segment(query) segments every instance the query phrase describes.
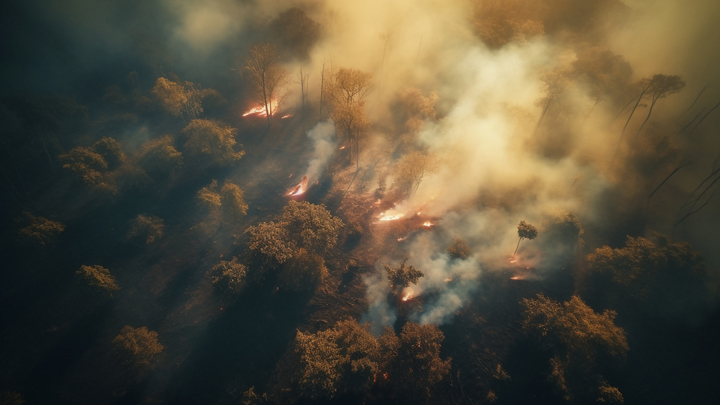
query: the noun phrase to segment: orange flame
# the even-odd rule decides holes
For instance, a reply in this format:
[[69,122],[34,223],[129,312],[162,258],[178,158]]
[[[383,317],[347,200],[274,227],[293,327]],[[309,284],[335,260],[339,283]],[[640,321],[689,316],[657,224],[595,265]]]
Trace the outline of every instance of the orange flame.
[[452,278],[447,278],[443,281],[448,282],[452,281]]
[[425,221],[423,224],[424,227],[432,227],[434,224],[430,221]]
[[[244,113],[241,117],[245,117],[251,115],[256,115],[260,117],[267,117],[267,113],[265,105],[257,105]],[[270,116],[274,115],[277,111],[279,105],[277,99],[272,99],[269,103]],[[282,118],[286,118],[286,116]]]
[[412,290],[410,290],[402,297],[402,301],[405,302],[412,298],[413,298],[414,295]]
[[289,118],[293,116],[293,114],[287,114],[283,116],[282,115],[281,119],[285,119]]
[[399,219],[403,217],[403,215],[401,214],[389,214],[386,212],[381,214],[379,220],[382,221],[391,221]]
[[522,280],[525,278],[521,276],[514,276],[509,279],[514,280]]
[[293,197],[300,195],[301,195],[306,192],[307,188],[307,185],[308,181],[307,176],[303,176],[303,177],[300,183],[290,190],[287,194],[288,196]]

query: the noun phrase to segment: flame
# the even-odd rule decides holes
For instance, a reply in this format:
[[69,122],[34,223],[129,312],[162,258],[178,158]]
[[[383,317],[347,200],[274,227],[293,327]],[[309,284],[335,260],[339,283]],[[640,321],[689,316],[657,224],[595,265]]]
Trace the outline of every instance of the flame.
[[402,297],[402,301],[405,302],[412,298],[413,298],[414,295],[412,290],[408,290],[408,292]]
[[447,278],[443,281],[448,282],[452,281],[452,278]]
[[281,119],[285,119],[289,118],[293,116],[293,114],[287,114],[283,116],[282,115]]
[[514,260],[512,256],[509,261],[511,263],[517,263],[518,261],[517,257],[516,259],[515,257]]
[[298,184],[287,193],[288,196],[294,197],[300,195],[301,195],[307,191],[307,182],[308,184],[307,176],[303,176],[303,177],[300,183]]
[[[244,113],[241,117],[244,117],[255,114],[260,117],[266,117],[267,115],[265,105],[257,105]],[[271,116],[276,113],[279,105],[277,99],[272,99],[269,104],[270,114]],[[282,117],[286,118],[287,116]]]
[[514,276],[509,279],[513,280],[523,280],[524,278],[525,277],[521,276],[517,275],[519,276]]
[[389,214],[386,212],[381,214],[379,220],[382,221],[391,221],[399,219],[403,217],[403,215],[401,214]]
[[346,145],[344,145],[340,147],[339,150],[344,150],[346,147]]
[[398,242],[406,240],[408,237],[409,236],[405,236],[405,237],[398,238],[397,240]]
[[424,227],[432,227],[434,224],[430,221],[425,221],[423,224]]

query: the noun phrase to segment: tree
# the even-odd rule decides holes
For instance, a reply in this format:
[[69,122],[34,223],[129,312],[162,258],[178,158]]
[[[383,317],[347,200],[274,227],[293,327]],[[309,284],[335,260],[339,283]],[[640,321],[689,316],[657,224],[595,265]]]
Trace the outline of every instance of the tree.
[[247,214],[248,205],[243,198],[244,194],[242,190],[238,186],[227,180],[226,179],[220,192],[220,198],[223,211],[226,217],[230,218],[236,221],[240,220]]
[[423,272],[414,268],[412,265],[406,266],[407,258],[400,263],[400,268],[394,269],[387,265],[385,265],[385,269],[388,275],[388,279],[391,285],[391,287],[394,291],[398,292],[411,284],[417,284],[420,278],[424,276]]
[[109,169],[112,170],[121,165],[126,159],[120,144],[114,139],[110,137],[105,137],[93,144],[93,148],[96,153],[100,154],[107,163]]
[[75,147],[67,154],[58,156],[60,160],[63,164],[63,168],[68,170],[75,174],[84,184],[88,186],[95,185],[101,182],[104,173],[108,168],[108,164],[102,156],[89,148],[79,147]]
[[197,158],[203,159],[211,164],[220,165],[227,165],[241,159],[245,152],[241,150],[236,152],[234,149],[236,142],[235,137],[237,130],[220,122],[202,119],[193,119],[182,131],[184,135],[188,137],[185,147],[187,153]]
[[394,382],[394,387],[399,397],[411,402],[419,401],[424,402],[431,398],[431,391],[434,386],[445,378],[450,371],[451,359],[441,359],[440,354],[441,345],[445,335],[434,325],[420,325],[412,323],[406,323],[402,329],[397,350],[397,355],[391,367],[390,380]]
[[134,237],[144,238],[146,244],[150,244],[156,241],[163,236],[164,228],[164,223],[163,219],[153,216],[148,216],[139,214],[132,222],[130,231],[128,233],[128,238],[136,238]]
[[413,151],[400,158],[394,167],[395,185],[398,189],[403,190],[406,194],[411,195],[418,189],[426,173],[435,171],[437,166],[437,161],[434,155],[428,154],[424,154],[418,151]]
[[247,269],[246,266],[239,262],[238,257],[233,257],[231,261],[222,261],[213,267],[210,272],[211,281],[216,291],[222,294],[227,294],[232,295],[240,293],[244,287],[247,273]]
[[380,343],[368,330],[368,324],[360,325],[355,319],[348,319],[336,323],[333,328],[313,334],[298,332],[295,341],[295,353],[298,364],[298,383],[303,394],[311,398],[331,398],[346,392],[362,393],[369,389],[373,382],[374,377],[381,371],[380,366],[383,360],[380,356]]
[[44,246],[51,243],[55,238],[59,234],[65,230],[65,225],[59,222],[50,220],[43,217],[37,217],[27,212],[23,212],[26,219],[30,224],[20,229],[19,234],[20,238],[39,245]]
[[182,155],[175,147],[173,138],[168,135],[147,142],[143,145],[139,154],[139,161],[144,170],[154,177],[165,176],[173,173],[179,170],[183,164],[183,159]]
[[290,236],[298,247],[302,247],[313,253],[322,254],[336,245],[339,231],[344,225],[341,219],[332,215],[323,204],[318,205],[303,201],[297,201],[291,200],[285,208],[280,220],[285,226]]
[[359,141],[366,133],[369,127],[369,123],[364,111],[364,102],[355,104],[341,105],[333,109],[331,116],[335,124],[337,134],[352,143],[355,142],[356,165],[356,169],[359,170]]
[[293,291],[313,291],[328,275],[328,271],[321,256],[309,252],[303,248],[299,248],[293,254],[291,259],[283,267],[279,279],[281,286]]
[[182,83],[169,80],[163,77],[157,79],[152,92],[158,99],[163,109],[174,116],[185,116],[191,119],[197,118],[203,111],[202,101],[206,98],[222,98],[216,90],[212,89],[203,89],[188,80]]
[[151,366],[154,361],[164,348],[158,341],[158,333],[150,330],[145,326],[136,329],[126,324],[121,330],[119,334],[113,339],[112,344],[114,353],[118,356],[122,363],[140,371],[144,370]]
[[465,241],[461,239],[456,237],[451,245],[447,248],[447,252],[452,259],[462,259],[462,260],[466,259],[470,256],[471,252],[469,247]]
[[391,109],[395,128],[401,137],[401,142],[407,145],[411,145],[414,141],[415,135],[423,128],[425,120],[432,120],[436,119],[435,105],[438,100],[438,95],[434,92],[429,93],[427,97],[423,96],[422,92],[418,89],[414,88],[408,88],[398,92],[395,100],[391,105]]
[[197,194],[198,204],[207,208],[211,210],[221,207],[221,197],[217,190],[217,180],[213,179],[209,185],[204,187],[199,190]]
[[578,276],[578,289],[598,299],[609,300],[609,304],[615,307],[628,300],[639,306],[640,310],[646,314],[681,317],[686,318],[705,305],[704,301],[707,297],[707,272],[702,256],[690,244],[681,242],[673,243],[660,234],[653,240],[641,237],[636,238],[628,236],[624,246],[619,248],[602,247],[587,256]]
[[323,398],[332,398],[338,390],[338,386],[342,376],[341,364],[342,360],[339,349],[336,342],[329,338],[328,333],[321,332],[317,334],[305,333],[298,331],[295,338],[294,346],[295,353],[299,360],[297,383],[302,393],[312,399]]
[[[287,72],[279,66],[275,46],[267,43],[253,45],[249,51],[250,57],[245,60],[245,69],[249,74],[250,78],[265,109],[269,128],[271,124],[271,117],[279,107],[279,97],[277,93],[280,88],[286,84],[287,80]],[[276,103],[274,108],[272,103]]]
[[518,230],[519,240],[514,253],[512,257],[514,257],[518,250],[521,239],[526,239],[530,240],[534,239],[537,235],[537,229],[533,225],[529,224],[524,221],[520,221],[518,226]]
[[544,25],[541,17],[542,3],[522,0],[488,0],[481,3],[476,9],[472,21],[476,33],[485,44],[492,49],[497,49],[511,42],[522,42],[532,37],[544,34]]
[[649,82],[648,93],[647,95],[650,100],[650,107],[647,115],[644,121],[639,128],[636,137],[640,132],[649,119],[654,106],[659,99],[667,97],[667,96],[678,92],[685,87],[685,83],[678,75],[670,75],[656,74]]
[[256,226],[251,226],[245,231],[251,235],[248,246],[251,250],[258,252],[280,264],[283,263],[292,257],[297,248],[295,241],[291,239],[285,223],[269,221],[260,223]]
[[359,171],[359,139],[365,135],[369,126],[364,110],[364,98],[372,87],[372,75],[355,69],[341,68],[329,75],[331,79],[326,91],[326,97],[330,100],[331,108],[331,117],[335,123],[338,135],[355,142],[356,156],[356,166]]
[[524,331],[552,353],[550,380],[566,400],[577,399],[578,403],[586,403],[617,389],[609,386],[600,372],[603,365],[616,358],[624,358],[629,348],[624,330],[614,324],[615,312],[608,309],[601,314],[596,313],[577,296],[573,296],[569,302],[559,303],[539,294],[536,299],[523,299],[521,303],[523,310],[522,326]]
[[294,7],[281,12],[274,20],[271,20],[269,27],[275,42],[292,56],[301,59],[307,59],[312,46],[320,39],[321,31],[321,26],[313,20],[301,9]]
[[107,268],[97,265],[90,266],[82,265],[76,272],[77,276],[90,286],[102,292],[107,294],[112,298],[113,292],[120,290],[117,281]]

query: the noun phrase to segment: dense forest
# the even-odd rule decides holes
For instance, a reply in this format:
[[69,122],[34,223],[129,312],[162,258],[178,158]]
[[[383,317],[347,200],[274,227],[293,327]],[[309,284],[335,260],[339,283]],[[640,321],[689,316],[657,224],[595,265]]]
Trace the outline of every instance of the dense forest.
[[65,404],[715,404],[720,398],[720,196],[720,4],[712,0],[406,0],[347,2],[320,0],[256,0],[66,1],[32,0],[1,5],[0,152],[0,405]]

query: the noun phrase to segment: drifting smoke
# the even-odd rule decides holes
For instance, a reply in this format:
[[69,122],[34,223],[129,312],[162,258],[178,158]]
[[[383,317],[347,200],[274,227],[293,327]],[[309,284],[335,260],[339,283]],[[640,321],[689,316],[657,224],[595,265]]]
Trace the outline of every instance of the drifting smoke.
[[308,164],[308,167],[305,174],[310,183],[319,179],[323,172],[329,160],[336,149],[335,132],[335,128],[333,123],[329,121],[319,123],[307,132],[307,136],[313,143],[314,149]]

